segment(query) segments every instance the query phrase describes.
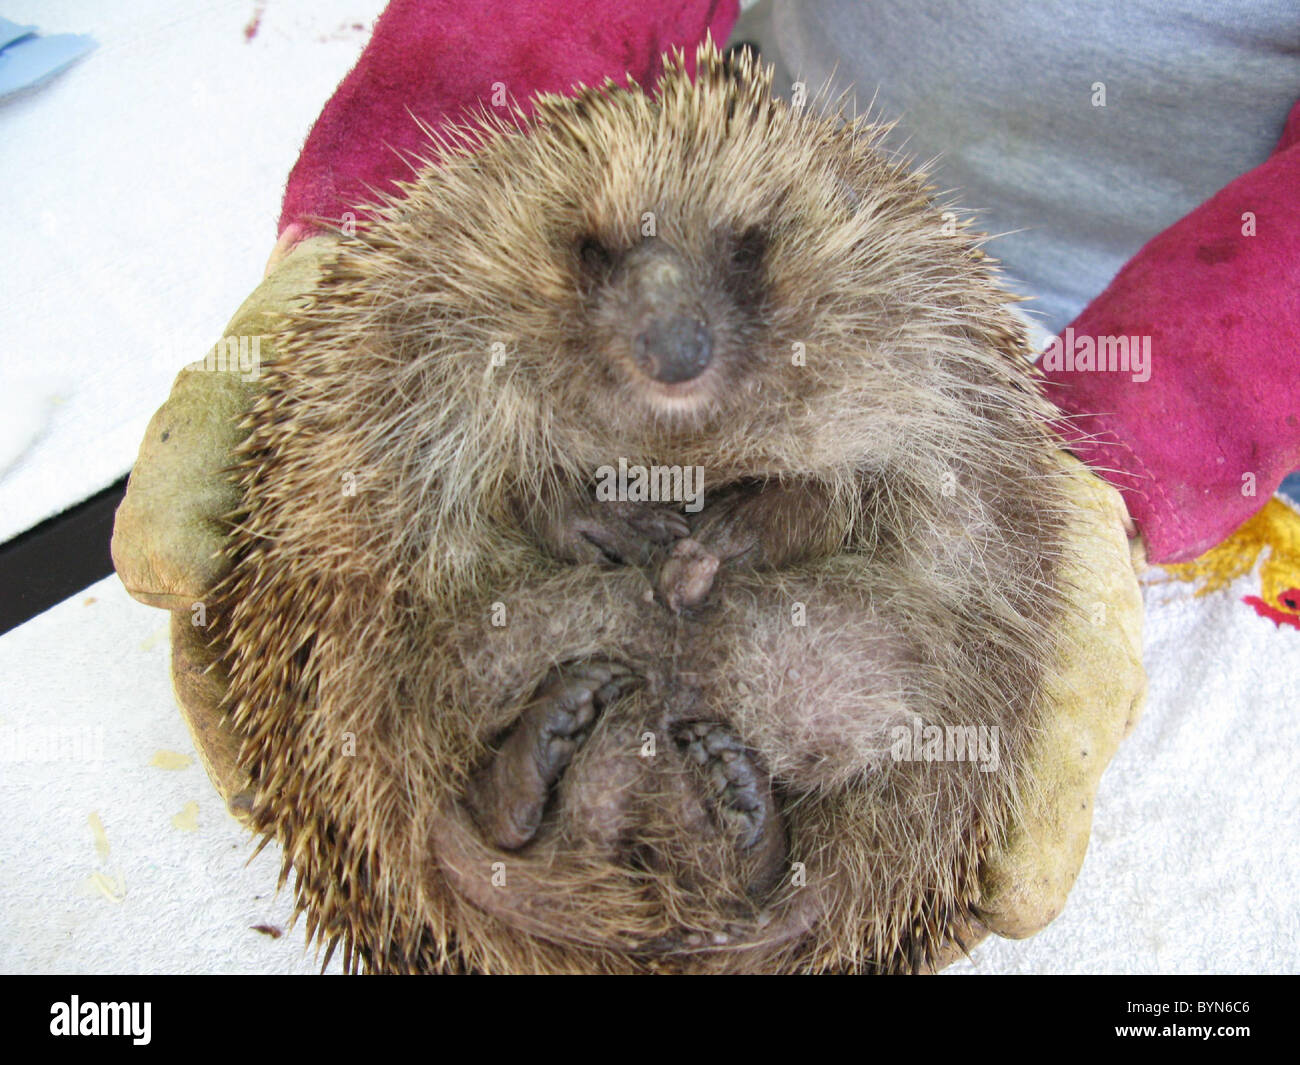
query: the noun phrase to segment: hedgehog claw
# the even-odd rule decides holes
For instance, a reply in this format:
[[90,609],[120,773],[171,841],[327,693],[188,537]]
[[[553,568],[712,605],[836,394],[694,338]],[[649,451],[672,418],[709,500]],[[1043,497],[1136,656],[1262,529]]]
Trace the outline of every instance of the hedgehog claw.
[[600,712],[640,683],[640,678],[616,663],[588,662],[569,666],[545,683],[486,766],[473,777],[466,792],[470,810],[491,843],[504,850],[517,850],[531,841],[537,834],[550,792],[585,739]]

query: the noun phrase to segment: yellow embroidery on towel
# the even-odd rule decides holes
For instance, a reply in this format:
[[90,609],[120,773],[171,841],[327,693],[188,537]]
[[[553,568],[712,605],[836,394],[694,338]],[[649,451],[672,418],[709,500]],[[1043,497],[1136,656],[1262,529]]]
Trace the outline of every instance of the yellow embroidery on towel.
[[1252,571],[1261,554],[1268,551],[1260,570],[1261,596],[1245,598],[1259,613],[1279,623],[1294,624],[1300,621],[1300,514],[1278,498],[1270,498],[1263,508],[1224,541],[1190,563],[1167,565],[1163,568],[1177,578],[1197,585],[1195,595],[1199,597],[1225,588],[1236,579]]

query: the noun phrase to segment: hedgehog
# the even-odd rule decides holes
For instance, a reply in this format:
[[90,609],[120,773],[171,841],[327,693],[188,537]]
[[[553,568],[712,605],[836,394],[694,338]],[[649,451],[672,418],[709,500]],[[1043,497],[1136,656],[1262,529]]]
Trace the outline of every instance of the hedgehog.
[[693,64],[671,55],[653,92],[616,81],[541,98],[506,120],[482,114],[451,138],[430,134],[438,164],[426,161],[346,239],[303,304],[286,316],[234,469],[241,496],[212,635],[230,679],[225,707],[252,782],[248,817],[264,841],[277,840],[310,939],[341,953],[349,972],[915,972],[931,968],[978,933],[981,857],[1009,832],[1067,601],[1060,574],[1072,507],[1052,461],[1056,443],[1022,330],[978,237],[937,200],[927,178],[881,144],[887,127],[835,105],[797,107],[772,97],[771,72],[749,53],[722,55],[706,41]]

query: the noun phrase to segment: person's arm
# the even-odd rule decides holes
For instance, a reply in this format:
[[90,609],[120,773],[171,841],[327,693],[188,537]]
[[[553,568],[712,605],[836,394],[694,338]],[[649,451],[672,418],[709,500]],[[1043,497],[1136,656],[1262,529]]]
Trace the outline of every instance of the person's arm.
[[1261,508],[1289,472],[1300,466],[1300,103],[1296,103],[1273,155],[1146,244],[1043,355],[1051,399],[1070,417],[1060,425],[1073,451],[1122,491],[1153,563],[1191,560],[1221,541]]

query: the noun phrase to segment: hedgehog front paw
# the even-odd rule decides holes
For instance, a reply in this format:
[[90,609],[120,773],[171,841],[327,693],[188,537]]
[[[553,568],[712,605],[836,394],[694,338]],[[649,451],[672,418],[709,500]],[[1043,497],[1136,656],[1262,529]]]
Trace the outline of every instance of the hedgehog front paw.
[[728,489],[692,520],[690,536],[678,541],[659,572],[658,587],[660,598],[674,613],[701,604],[711,591],[718,571],[725,564],[760,562],[760,539],[755,518],[761,518],[764,498],[752,489]]
[[562,537],[569,554],[578,561],[603,562],[619,565],[647,565],[653,560],[658,550],[688,535],[689,527],[684,516],[679,512],[660,504],[623,501],[593,501],[568,517]]
[[495,755],[470,781],[466,798],[474,819],[492,844],[504,850],[517,850],[530,842],[538,831],[550,792],[591,730],[596,718],[606,707],[639,684],[641,679],[617,663],[587,662],[566,667],[544,685],[505,738]]

